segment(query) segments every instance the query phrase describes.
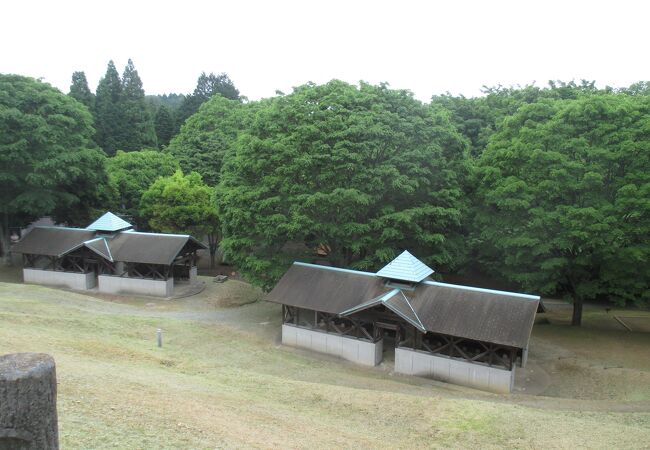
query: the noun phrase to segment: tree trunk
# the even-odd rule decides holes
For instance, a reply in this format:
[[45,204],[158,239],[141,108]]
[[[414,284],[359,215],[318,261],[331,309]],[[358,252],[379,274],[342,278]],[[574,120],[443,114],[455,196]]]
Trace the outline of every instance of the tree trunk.
[[5,265],[11,265],[10,240],[10,236],[8,223],[9,221],[8,212],[3,212],[0,224],[0,255],[2,255],[2,259],[0,261]]
[[217,233],[208,233],[208,243],[210,258],[210,269],[214,269],[216,265],[216,260],[215,255],[218,248],[218,237]]
[[581,326],[582,315],[583,307],[583,297],[574,294],[573,299],[573,310],[571,326]]

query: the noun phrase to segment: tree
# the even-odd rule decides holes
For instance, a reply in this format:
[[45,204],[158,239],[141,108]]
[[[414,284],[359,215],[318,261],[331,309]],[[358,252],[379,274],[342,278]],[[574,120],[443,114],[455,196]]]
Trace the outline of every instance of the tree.
[[168,233],[183,233],[192,234],[198,237],[208,236],[211,269],[215,267],[215,255],[221,236],[220,224],[215,205],[214,189],[204,184],[199,173],[193,172],[184,177],[182,171],[178,170],[172,176],[157,179],[143,195],[141,201],[141,215],[147,218],[151,227],[155,230]]
[[193,95],[205,102],[217,94],[218,94],[227,99],[239,101],[240,97],[239,92],[234,85],[226,73],[221,73],[216,76],[213,72],[206,76],[205,72],[202,72],[197,81],[197,85],[194,91]]
[[362,83],[357,87],[335,80],[320,86],[309,84],[296,88],[292,94],[263,101],[257,108],[255,118],[239,137],[225,159],[217,192],[219,214],[223,224],[222,248],[249,280],[268,288],[279,278],[293,259],[309,257],[311,249],[325,243],[331,250],[329,257],[334,265],[361,268],[376,268],[393,258],[402,249],[408,248],[429,263],[444,270],[462,262],[461,216],[465,203],[459,180],[467,174],[465,143],[454,130],[443,111],[430,108],[415,100],[410,92]]
[[216,76],[213,72],[208,75],[202,72],[197,81],[197,85],[193,93],[185,98],[179,108],[177,116],[177,127],[179,128],[184,124],[187,119],[198,111],[201,105],[214,96],[218,94],[227,99],[238,101],[242,101],[238,91],[226,73],[222,73]]
[[154,150],[148,150],[125,152],[118,150],[115,156],[107,159],[106,167],[111,185],[117,197],[116,206],[121,214],[133,218],[138,227],[146,227],[147,223],[146,219],[142,218],[139,213],[140,200],[143,194],[158,178],[170,176],[179,168],[178,162],[170,155]]
[[97,137],[97,141],[100,147],[109,155],[113,155],[118,147],[123,142],[122,131],[123,120],[120,108],[122,85],[119,75],[112,60],[108,64],[107,70],[105,75],[99,82],[96,93],[96,107],[95,111],[96,117]]
[[174,135],[175,130],[174,121],[171,111],[165,105],[161,105],[156,112],[155,121],[155,129],[158,143],[161,148],[167,146]]
[[479,245],[484,263],[525,288],[545,294],[567,294],[574,302],[572,325],[580,325],[584,300],[605,298],[618,303],[632,302],[643,304],[650,299],[650,191],[650,98],[604,93],[595,93],[572,100],[544,99],[521,108],[503,123],[478,161],[479,189],[477,195],[477,224]]
[[574,82],[550,81],[547,88],[530,85],[506,88],[500,85],[495,87],[483,87],[483,97],[469,98],[448,94],[432,97],[432,106],[441,106],[449,111],[451,120],[461,134],[469,140],[471,154],[475,157],[481,154],[487,145],[489,139],[503,120],[516,112],[518,108],[524,105],[536,102],[543,98],[566,99],[575,99],[582,95],[587,95],[597,92],[594,81],[582,80],[580,84]]
[[5,258],[8,254],[9,226],[25,226],[30,220],[45,215],[52,214],[59,220],[75,224],[86,223],[92,211],[102,204],[101,192],[105,192],[107,178],[104,168],[105,156],[92,140],[94,132],[91,115],[81,103],[46,84],[33,79],[16,75],[0,75],[0,212],[2,219],[0,225],[0,242]]
[[89,88],[85,73],[82,71],[77,71],[72,74],[72,78],[69,95],[86,106],[91,113],[94,111],[95,103],[95,97]]
[[177,158],[184,172],[196,171],[201,174],[205,182],[210,185],[215,186],[218,182],[224,155],[233,145],[240,131],[247,126],[253,106],[226,99],[218,95],[203,105],[198,113],[189,118],[182,128],[180,133],[173,138],[166,150]]
[[121,116],[121,126],[122,130],[116,148],[127,151],[131,151],[149,147],[157,148],[156,136],[153,121],[151,117],[146,103],[141,79],[131,59],[129,59],[122,76],[122,89],[119,104]]

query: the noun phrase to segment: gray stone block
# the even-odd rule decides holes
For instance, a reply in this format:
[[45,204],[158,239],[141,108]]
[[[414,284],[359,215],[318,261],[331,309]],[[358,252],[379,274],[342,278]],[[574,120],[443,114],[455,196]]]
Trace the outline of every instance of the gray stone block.
[[58,450],[58,427],[56,405],[56,381],[55,364],[53,358],[47,354],[27,353],[20,353],[0,356],[0,449],[43,450]]

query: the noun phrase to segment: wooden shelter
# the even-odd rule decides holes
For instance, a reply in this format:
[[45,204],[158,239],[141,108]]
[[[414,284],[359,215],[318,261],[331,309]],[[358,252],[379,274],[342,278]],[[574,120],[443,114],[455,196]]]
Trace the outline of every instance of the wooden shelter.
[[13,247],[12,251],[22,254],[24,281],[37,284],[58,285],[80,290],[97,288],[99,292],[114,293],[132,293],[167,297],[171,295],[175,280],[193,280],[196,276],[197,250],[207,248],[190,235],[135,232],[128,222],[108,212],[85,229],[60,227],[35,227]]
[[405,251],[395,260],[375,274],[295,262],[268,295],[267,300],[282,304],[283,342],[341,356],[361,364],[376,365],[382,360],[384,337],[389,335],[395,346],[395,371],[426,376],[498,392],[510,392],[514,381],[515,366],[526,364],[529,338],[540,299],[536,296],[435,282],[428,278],[434,271]]

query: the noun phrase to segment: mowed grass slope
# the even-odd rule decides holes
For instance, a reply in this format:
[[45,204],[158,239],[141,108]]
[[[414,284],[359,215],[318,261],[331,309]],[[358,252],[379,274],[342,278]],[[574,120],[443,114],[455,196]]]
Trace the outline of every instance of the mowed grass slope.
[[[389,371],[365,369],[330,358],[314,358],[311,354],[277,345],[279,310],[273,322],[259,324],[259,333],[216,318],[207,321],[179,319],[172,316],[151,317],[144,306],[117,304],[78,294],[35,286],[0,283],[0,354],[25,351],[52,353],[57,363],[59,422],[62,449],[115,448],[125,449],[172,448],[420,448],[424,447],[459,448],[643,448],[650,444],[650,412],[618,413],[531,407],[517,404],[505,397],[464,390],[426,380],[392,375]],[[164,329],[164,348],[155,347],[156,328]],[[252,313],[263,305],[241,306],[241,315]]]

